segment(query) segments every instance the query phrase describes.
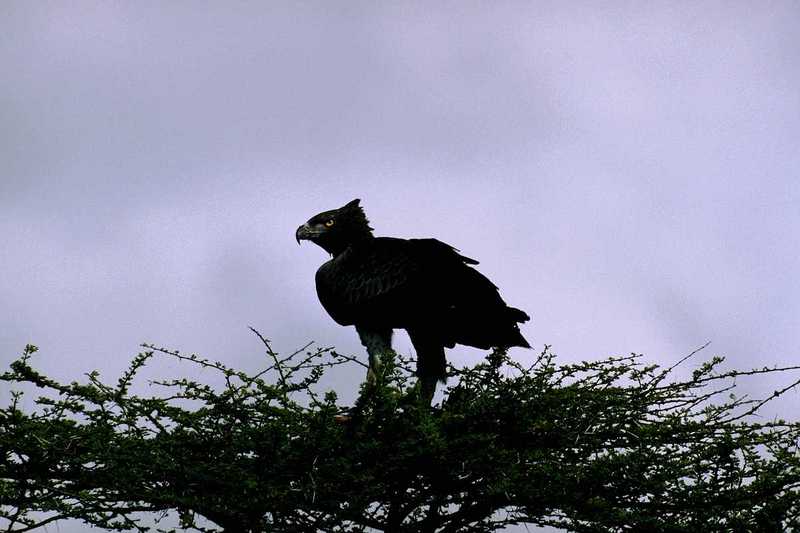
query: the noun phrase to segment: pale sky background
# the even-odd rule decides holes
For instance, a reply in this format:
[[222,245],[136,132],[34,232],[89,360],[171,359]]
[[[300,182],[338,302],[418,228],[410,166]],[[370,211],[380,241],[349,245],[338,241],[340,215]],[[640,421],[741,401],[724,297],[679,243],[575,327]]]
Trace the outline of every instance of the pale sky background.
[[[34,364],[53,377],[71,381],[96,368],[113,383],[144,341],[201,354],[250,371],[265,364],[258,341],[246,328],[252,324],[285,352],[313,340],[347,353],[363,354],[354,329],[337,326],[317,303],[312,276],[326,254],[314,245],[296,246],[293,230],[312,215],[359,197],[378,235],[439,238],[482,262],[478,268],[499,285],[505,300],[533,316],[522,331],[538,351],[546,342],[567,362],[642,351],[651,361],[669,364],[709,340],[706,356],[723,355],[736,367],[797,363],[800,352],[800,31],[798,2],[346,2],[4,2],[0,3],[0,325],[0,364],[7,366],[29,341],[42,348]],[[333,380],[342,397],[350,399],[364,372],[355,369]],[[162,361],[152,366],[149,376],[185,374],[190,368]],[[799,396],[795,392],[766,412],[793,416]],[[458,364],[477,362],[482,351],[453,350],[449,358]],[[746,385],[754,393],[769,394],[779,381],[767,378]],[[47,531],[86,531],[76,523],[64,523]],[[397,336],[397,350],[410,352],[407,337]],[[528,361],[536,351],[514,350],[513,356]]]

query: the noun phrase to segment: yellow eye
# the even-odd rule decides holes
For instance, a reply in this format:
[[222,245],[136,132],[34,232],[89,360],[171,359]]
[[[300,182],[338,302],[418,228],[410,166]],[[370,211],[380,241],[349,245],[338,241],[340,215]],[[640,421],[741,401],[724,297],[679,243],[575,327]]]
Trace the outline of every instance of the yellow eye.
[[324,224],[325,227],[332,227],[334,224],[334,220],[330,219],[331,220],[327,220]]

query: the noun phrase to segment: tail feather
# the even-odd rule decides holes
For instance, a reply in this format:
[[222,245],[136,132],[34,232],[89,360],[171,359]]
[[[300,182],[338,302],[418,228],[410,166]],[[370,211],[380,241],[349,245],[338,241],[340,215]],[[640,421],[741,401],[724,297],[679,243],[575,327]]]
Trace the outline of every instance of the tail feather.
[[529,316],[524,312],[518,309],[510,307],[505,307],[501,310],[489,311],[483,310],[461,309],[456,308],[448,321],[449,338],[452,342],[484,349],[496,347],[506,348],[516,346],[530,348],[530,345],[520,332],[518,324],[529,320]]
[[449,309],[444,320],[445,345],[452,346],[455,342],[484,349],[515,346],[531,347],[520,332],[518,324],[530,320],[529,315],[520,309],[508,306],[500,295],[497,287],[485,276],[473,268],[465,266],[456,272],[451,285],[453,306]]
[[521,310],[513,307],[508,306],[507,309],[510,319],[518,323],[522,323],[526,322],[531,319],[528,314]]

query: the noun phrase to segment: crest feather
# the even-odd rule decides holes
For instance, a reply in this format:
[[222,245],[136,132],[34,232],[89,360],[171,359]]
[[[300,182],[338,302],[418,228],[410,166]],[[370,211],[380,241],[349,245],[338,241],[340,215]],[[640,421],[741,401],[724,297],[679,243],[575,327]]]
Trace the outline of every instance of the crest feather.
[[362,207],[360,205],[360,199],[356,198],[339,209],[340,212],[346,213],[347,219],[352,228],[369,233],[374,229],[369,226],[369,222]]

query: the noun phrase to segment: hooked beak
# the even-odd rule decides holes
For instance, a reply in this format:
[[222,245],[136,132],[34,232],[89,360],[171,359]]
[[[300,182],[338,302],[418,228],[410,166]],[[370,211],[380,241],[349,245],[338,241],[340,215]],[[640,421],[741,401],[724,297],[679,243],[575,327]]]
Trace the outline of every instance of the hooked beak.
[[300,226],[296,231],[296,240],[299,245],[301,240],[311,240],[311,238],[317,234],[315,233],[307,223]]

